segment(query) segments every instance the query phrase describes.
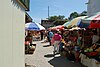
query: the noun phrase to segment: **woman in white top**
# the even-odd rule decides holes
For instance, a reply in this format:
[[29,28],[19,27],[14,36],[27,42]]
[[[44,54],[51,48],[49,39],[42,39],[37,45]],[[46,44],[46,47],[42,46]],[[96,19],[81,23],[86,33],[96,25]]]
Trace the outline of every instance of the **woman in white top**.
[[96,43],[99,39],[100,38],[95,31],[94,34],[92,38],[92,43]]

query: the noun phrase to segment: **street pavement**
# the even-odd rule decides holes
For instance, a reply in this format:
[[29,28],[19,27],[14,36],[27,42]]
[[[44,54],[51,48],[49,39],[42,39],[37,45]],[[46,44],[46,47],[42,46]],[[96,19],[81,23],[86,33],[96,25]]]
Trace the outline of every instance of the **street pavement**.
[[25,57],[25,62],[28,66],[26,67],[84,67],[84,66],[77,62],[73,62],[69,61],[64,57],[62,57],[58,54],[54,56],[56,57],[54,57],[53,52],[53,46],[49,46],[49,45],[48,41],[47,43],[43,43],[43,41],[34,41],[33,43],[37,44],[36,45],[36,51],[35,49],[34,54],[26,54]]

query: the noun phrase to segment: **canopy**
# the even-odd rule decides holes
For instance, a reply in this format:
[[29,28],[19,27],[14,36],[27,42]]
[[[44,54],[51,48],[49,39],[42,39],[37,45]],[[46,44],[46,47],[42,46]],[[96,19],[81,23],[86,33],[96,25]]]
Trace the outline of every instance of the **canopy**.
[[100,12],[98,13],[97,13],[94,15],[86,18],[82,20],[81,25],[80,23],[79,27],[90,28],[100,28]]
[[80,24],[81,20],[82,19],[86,17],[87,16],[82,16],[72,19],[68,25],[69,26],[73,26],[71,27],[75,26],[78,26]]
[[90,23],[89,28],[100,28],[100,15],[99,15],[93,19]]
[[25,25],[25,29],[28,30],[34,30],[38,31],[41,30],[45,30],[45,28],[41,25],[38,23],[32,22],[27,23]]
[[64,28],[64,26],[62,25],[58,25],[60,26],[57,26],[49,28],[51,30],[63,30]]
[[78,27],[83,28],[88,28],[89,24],[88,22],[90,22],[90,20],[86,20],[82,19],[79,25],[78,26]]
[[63,24],[64,27],[68,27],[68,26],[70,22],[67,22]]
[[80,30],[82,28],[76,27],[71,28],[73,29],[68,29],[71,31],[76,30]]

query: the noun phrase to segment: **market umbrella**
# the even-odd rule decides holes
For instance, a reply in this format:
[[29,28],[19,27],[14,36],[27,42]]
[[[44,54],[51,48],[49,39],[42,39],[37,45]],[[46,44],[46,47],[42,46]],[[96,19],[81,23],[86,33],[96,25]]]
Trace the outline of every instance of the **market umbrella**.
[[70,21],[68,25],[68,26],[75,27],[73,26],[78,26],[80,24],[81,20],[82,19],[86,17],[87,16],[81,16],[76,18],[75,18]]
[[76,27],[72,27],[74,28],[68,29],[71,31],[76,30],[80,30],[82,28]]
[[93,19],[90,23],[89,28],[100,28],[100,15],[99,15]]
[[59,25],[54,27],[48,28],[51,30],[64,30],[64,26],[63,25]]
[[[81,22],[78,26],[78,27],[83,28],[88,28],[89,24],[88,22],[91,22],[87,20],[81,20]],[[84,24],[84,22],[85,22],[85,23]],[[86,24],[86,22],[87,22],[87,23]]]
[[68,26],[70,22],[67,22],[62,25],[65,27],[67,27]]
[[41,30],[45,30],[45,28],[41,25],[38,23],[32,22],[27,23],[25,25],[25,29],[28,30],[34,30],[38,31]]
[[81,25],[80,23],[79,27],[90,28],[100,28],[100,12],[98,13],[97,13],[94,15],[86,18],[82,20]]

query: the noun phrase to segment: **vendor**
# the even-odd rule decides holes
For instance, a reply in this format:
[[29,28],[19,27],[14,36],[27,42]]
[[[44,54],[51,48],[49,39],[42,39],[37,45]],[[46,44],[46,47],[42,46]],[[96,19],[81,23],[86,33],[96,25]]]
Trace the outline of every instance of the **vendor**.
[[30,42],[31,45],[32,43],[33,38],[31,33],[29,32],[27,36],[26,35],[25,40]]
[[99,39],[100,38],[97,34],[97,32],[94,32],[93,36],[92,37],[92,43],[96,43]]

